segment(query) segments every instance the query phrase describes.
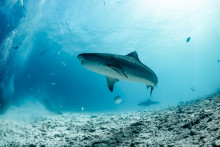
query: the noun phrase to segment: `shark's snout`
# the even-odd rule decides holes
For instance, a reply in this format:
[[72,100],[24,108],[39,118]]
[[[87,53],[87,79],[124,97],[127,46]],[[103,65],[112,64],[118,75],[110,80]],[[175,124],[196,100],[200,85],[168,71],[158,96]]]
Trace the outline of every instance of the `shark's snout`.
[[76,57],[78,57],[78,59],[81,63],[86,60],[85,56],[82,54],[80,54]]

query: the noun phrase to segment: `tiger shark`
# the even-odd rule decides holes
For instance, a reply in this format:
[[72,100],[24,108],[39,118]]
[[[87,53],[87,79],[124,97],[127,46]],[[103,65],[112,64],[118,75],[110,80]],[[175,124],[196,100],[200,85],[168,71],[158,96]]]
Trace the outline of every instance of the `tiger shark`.
[[122,55],[103,53],[83,53],[78,55],[78,58],[81,63],[81,65],[87,69],[100,74],[106,76],[109,90],[112,92],[114,87],[114,84],[120,80],[143,83],[147,85],[147,88],[151,87],[151,90],[150,97],[154,88],[157,84],[158,83],[158,79],[156,75],[150,68],[145,65],[139,60],[138,55],[136,51],[135,51],[126,55]]

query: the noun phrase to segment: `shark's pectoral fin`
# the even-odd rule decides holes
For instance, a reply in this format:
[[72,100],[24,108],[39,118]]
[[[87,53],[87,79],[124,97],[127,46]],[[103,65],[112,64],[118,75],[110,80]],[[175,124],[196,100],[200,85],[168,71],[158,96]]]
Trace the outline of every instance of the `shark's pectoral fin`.
[[151,86],[146,85],[147,87],[147,89],[151,87]]
[[113,89],[115,82],[116,82],[120,81],[118,79],[106,76],[107,80],[108,87],[111,92],[113,91]]
[[128,78],[123,69],[113,66],[108,66],[111,68],[115,71],[122,76],[126,78]]

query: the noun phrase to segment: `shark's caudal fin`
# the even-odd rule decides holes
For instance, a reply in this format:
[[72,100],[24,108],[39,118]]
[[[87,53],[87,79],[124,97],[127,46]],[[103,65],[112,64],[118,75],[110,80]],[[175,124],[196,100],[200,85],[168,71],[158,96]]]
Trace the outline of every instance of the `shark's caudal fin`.
[[116,82],[120,81],[118,79],[106,76],[107,80],[108,87],[111,92],[113,91],[114,86],[115,82]]
[[151,96],[154,88],[152,87],[151,86],[151,91],[150,96]]
[[154,87],[150,86],[147,85],[147,89],[150,88],[151,88],[150,96],[151,96],[153,91]]

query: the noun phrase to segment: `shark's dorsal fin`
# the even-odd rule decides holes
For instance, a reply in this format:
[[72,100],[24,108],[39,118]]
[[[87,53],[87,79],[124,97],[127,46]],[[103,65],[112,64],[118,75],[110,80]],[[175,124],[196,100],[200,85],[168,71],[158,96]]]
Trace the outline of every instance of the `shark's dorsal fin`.
[[140,61],[138,57],[138,55],[136,51],[134,51],[126,55],[127,56],[132,57],[137,60]]
[[115,82],[116,82],[120,81],[118,79],[106,76],[107,80],[108,87],[111,92],[113,91],[114,86]]
[[128,78],[123,69],[120,68],[115,66],[108,66],[111,68],[115,71],[122,76],[126,78]]

